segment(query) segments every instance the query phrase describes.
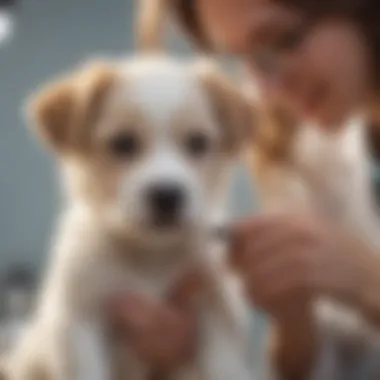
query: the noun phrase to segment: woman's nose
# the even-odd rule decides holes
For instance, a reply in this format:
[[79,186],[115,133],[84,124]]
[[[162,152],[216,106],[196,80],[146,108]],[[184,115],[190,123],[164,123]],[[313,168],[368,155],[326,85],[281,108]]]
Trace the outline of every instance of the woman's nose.
[[268,92],[269,90],[272,96],[283,98],[287,102],[292,101],[302,95],[306,82],[306,71],[301,66],[295,57],[285,57],[280,64],[277,69],[270,77],[268,81]]

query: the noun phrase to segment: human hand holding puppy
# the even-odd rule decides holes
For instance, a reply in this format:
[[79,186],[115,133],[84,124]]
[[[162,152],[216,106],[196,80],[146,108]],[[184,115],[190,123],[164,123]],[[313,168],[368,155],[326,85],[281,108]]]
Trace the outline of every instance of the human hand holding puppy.
[[[317,349],[317,334],[312,317],[311,303],[317,296],[329,296],[359,309],[370,318],[374,316],[380,308],[369,295],[380,294],[379,276],[380,266],[376,258],[369,254],[363,246],[355,245],[338,231],[323,222],[311,216],[288,214],[268,214],[256,216],[236,224],[231,233],[231,260],[233,265],[242,274],[249,297],[253,304],[269,313],[275,320],[278,331],[275,349],[279,352],[286,353],[286,357],[279,357],[279,365],[294,367],[295,360],[303,364],[298,366],[299,371],[304,372],[310,367]],[[147,299],[127,303],[128,307],[119,309],[119,316],[124,317],[124,329],[133,331],[132,345],[139,353],[159,367],[175,367],[190,357],[196,343],[197,333],[196,321],[193,317],[188,302],[201,286],[192,277],[192,281],[185,280],[178,288],[178,292],[168,305],[150,304]],[[138,321],[140,314],[148,322],[145,329]]]
[[353,308],[370,321],[378,324],[380,320],[380,262],[368,246],[355,237],[312,215],[304,215],[284,213],[263,215],[241,222],[235,227],[232,242],[232,255],[233,263],[243,275],[248,293],[252,302],[266,311],[274,318],[276,333],[272,352],[275,364],[284,378],[305,378],[312,367],[318,351],[319,335],[313,319],[312,301],[322,296],[326,296]]
[[192,309],[193,298],[203,286],[201,277],[195,273],[188,273],[177,285],[166,304],[135,295],[126,296],[113,300],[110,309],[111,320],[120,338],[126,340],[140,358],[149,363],[157,370],[161,372],[169,372],[187,362],[192,356],[196,350],[197,330],[196,316]]

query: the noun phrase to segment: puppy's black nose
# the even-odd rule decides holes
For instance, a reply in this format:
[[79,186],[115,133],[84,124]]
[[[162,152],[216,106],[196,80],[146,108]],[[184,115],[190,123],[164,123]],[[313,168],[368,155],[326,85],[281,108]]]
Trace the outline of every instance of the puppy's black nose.
[[151,187],[148,192],[148,199],[154,213],[163,216],[170,217],[174,217],[182,207],[184,203],[185,198],[185,194],[184,190],[180,185],[176,184],[164,183],[166,184],[158,184]]

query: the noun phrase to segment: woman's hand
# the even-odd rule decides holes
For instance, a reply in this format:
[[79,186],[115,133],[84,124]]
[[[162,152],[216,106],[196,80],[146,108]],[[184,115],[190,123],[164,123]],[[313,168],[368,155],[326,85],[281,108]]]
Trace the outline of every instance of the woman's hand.
[[236,225],[232,234],[232,246],[231,259],[242,275],[246,285],[247,292],[252,302],[266,311],[274,318],[274,332],[271,349],[272,357],[272,364],[283,378],[296,379],[307,378],[314,364],[319,348],[319,338],[312,314],[312,301],[319,296],[328,296],[347,303],[364,311],[370,308],[362,306],[367,304],[368,294],[376,294],[380,299],[380,264],[363,244],[358,244],[353,239],[312,215],[278,214],[267,214],[254,217]]
[[119,338],[125,340],[125,344],[132,348],[140,358],[152,365],[155,370],[164,373],[174,370],[192,358],[196,345],[197,337],[197,328],[196,319],[192,309],[192,300],[202,286],[199,276],[190,273],[178,285],[167,304],[157,302],[136,295],[114,300],[111,309],[111,322],[115,328]]
[[358,308],[363,304],[363,296],[377,292],[380,299],[380,264],[377,258],[370,254],[363,244],[356,244],[352,238],[323,221],[310,215],[282,214],[267,214],[257,216],[236,225],[233,232],[231,257],[235,266],[240,270],[246,283],[246,287],[252,302],[268,312],[283,324],[297,324],[309,314],[311,301],[320,295],[330,296]]

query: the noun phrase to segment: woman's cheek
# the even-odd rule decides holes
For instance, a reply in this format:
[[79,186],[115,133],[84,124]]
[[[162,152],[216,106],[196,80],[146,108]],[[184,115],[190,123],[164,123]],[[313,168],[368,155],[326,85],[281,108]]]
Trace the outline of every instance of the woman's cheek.
[[[359,32],[351,24],[337,23],[331,23],[317,29],[311,36],[308,46],[308,56],[313,70],[320,79],[328,82],[333,92],[342,97],[342,101],[352,101],[367,88],[368,77],[368,54],[367,47]],[[352,95],[347,98],[348,94]]]

